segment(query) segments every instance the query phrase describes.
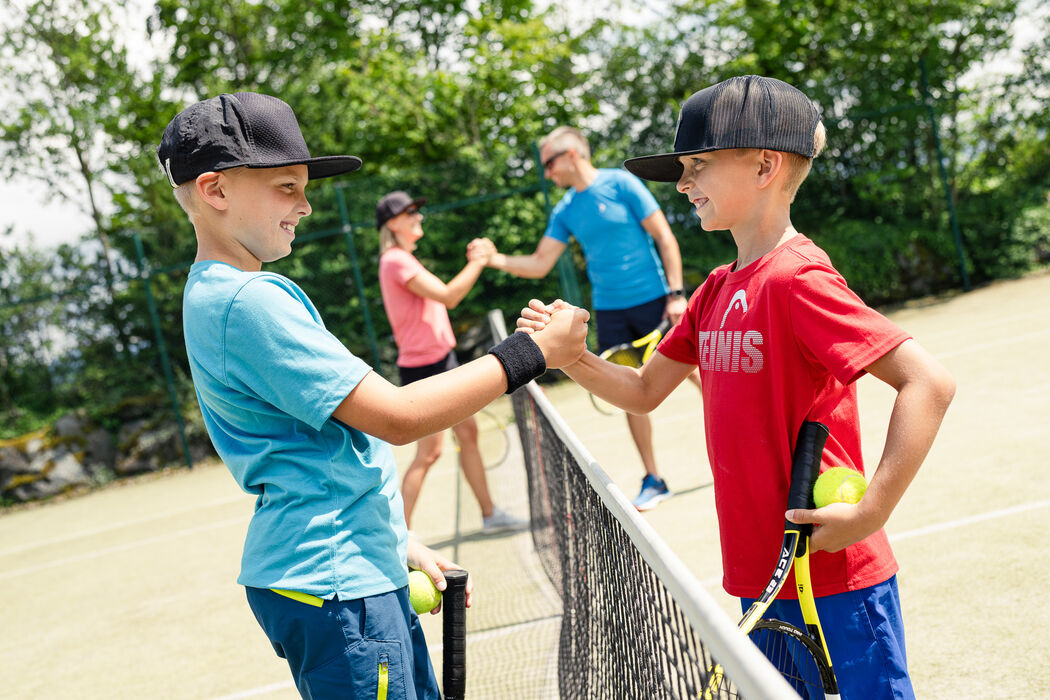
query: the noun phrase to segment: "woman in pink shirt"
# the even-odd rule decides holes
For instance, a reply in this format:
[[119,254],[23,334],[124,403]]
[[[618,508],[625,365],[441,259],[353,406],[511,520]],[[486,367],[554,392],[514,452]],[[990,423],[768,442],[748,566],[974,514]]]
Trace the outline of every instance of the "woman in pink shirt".
[[[447,311],[456,307],[475,284],[494,249],[491,243],[472,246],[466,266],[447,284],[426,269],[412,253],[423,234],[420,208],[426,200],[412,198],[402,190],[385,195],[377,204],[376,215],[380,236],[379,280],[384,304],[398,349],[397,363],[402,386],[443,372],[459,365],[454,349],[456,342]],[[495,507],[489,494],[485,472],[478,446],[478,429],[474,418],[468,419],[452,427],[458,443],[460,467],[482,511],[484,532],[495,532],[522,527],[526,523]],[[427,472],[442,453],[444,432],[438,432],[418,441],[416,454],[404,476],[402,484],[406,523],[411,529],[411,516]]]

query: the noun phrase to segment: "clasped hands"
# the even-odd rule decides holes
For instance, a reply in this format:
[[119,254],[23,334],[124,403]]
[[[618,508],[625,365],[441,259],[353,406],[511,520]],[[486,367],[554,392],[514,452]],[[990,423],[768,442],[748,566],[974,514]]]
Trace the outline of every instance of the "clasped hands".
[[496,255],[498,252],[493,242],[487,238],[475,238],[468,243],[466,254],[468,261],[477,262],[487,265],[492,256]]
[[559,299],[550,304],[544,304],[541,300],[531,299],[528,307],[523,309],[516,323],[516,332],[528,333],[542,350],[547,361],[548,368],[563,368],[576,362],[586,351],[587,325],[590,316],[587,310],[577,307]]

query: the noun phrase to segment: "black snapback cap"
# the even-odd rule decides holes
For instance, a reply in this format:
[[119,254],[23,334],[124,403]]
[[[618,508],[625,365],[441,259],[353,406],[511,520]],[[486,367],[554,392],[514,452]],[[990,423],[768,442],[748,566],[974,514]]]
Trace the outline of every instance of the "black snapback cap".
[[377,204],[376,209],[376,224],[377,228],[381,228],[386,222],[402,213],[410,207],[414,205],[418,208],[423,206],[428,201],[424,198],[418,198],[414,199],[404,191],[393,191],[384,196]]
[[359,157],[347,155],[312,158],[290,105],[275,97],[251,92],[220,95],[191,105],[178,114],[167,126],[157,150],[158,158],[172,187],[176,187],[206,172],[219,171],[242,166],[250,168],[271,168],[305,164],[311,180],[352,172],[362,165]]
[[631,158],[623,162],[626,169],[642,179],[660,182],[678,182],[684,168],[678,160],[680,156],[733,148],[761,148],[799,154],[812,159],[815,150],[814,135],[820,116],[816,106],[798,89],[780,80],[752,75],[735,77],[698,91],[688,98],[680,110],[672,152]]

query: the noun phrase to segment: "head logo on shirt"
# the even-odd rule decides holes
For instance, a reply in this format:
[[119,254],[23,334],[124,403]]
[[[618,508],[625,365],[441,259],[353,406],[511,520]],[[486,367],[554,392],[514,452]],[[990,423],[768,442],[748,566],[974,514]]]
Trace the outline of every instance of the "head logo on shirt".
[[[699,366],[702,371],[735,373],[740,372],[751,374],[761,371],[764,364],[764,358],[761,348],[764,342],[761,332],[754,330],[724,330],[728,320],[733,328],[741,325],[749,309],[745,289],[738,289],[732,296],[723,314],[718,331],[698,331],[698,346]],[[735,310],[739,310],[739,315],[735,314],[730,319],[730,313]]]
[[748,309],[748,305],[746,297],[746,293],[744,289],[738,289],[733,295],[729,305],[723,315],[721,323],[719,327],[720,329],[724,328],[728,316],[731,310],[737,307],[741,309],[741,315],[746,314]]

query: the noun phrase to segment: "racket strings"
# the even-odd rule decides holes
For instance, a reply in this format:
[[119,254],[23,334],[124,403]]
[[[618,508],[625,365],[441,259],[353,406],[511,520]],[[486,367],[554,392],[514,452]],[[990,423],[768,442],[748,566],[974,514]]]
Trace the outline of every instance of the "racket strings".
[[750,635],[751,639],[778,670],[803,700],[819,700],[825,697],[822,675],[822,660],[818,660],[813,649],[803,641],[799,633],[791,634],[787,632],[785,627],[768,627],[761,623]]
[[614,350],[607,355],[605,359],[615,364],[634,367],[640,367],[642,363],[641,359],[642,355],[637,348],[629,347],[623,347]]

